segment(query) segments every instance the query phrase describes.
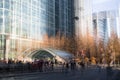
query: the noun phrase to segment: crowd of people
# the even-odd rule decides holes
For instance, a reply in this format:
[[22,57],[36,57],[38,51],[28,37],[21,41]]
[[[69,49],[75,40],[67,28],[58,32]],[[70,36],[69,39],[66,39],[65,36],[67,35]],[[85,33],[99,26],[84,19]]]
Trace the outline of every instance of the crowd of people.
[[[48,60],[50,61],[44,60],[35,60],[31,62],[26,62],[17,60],[17,61],[9,59],[7,62],[4,60],[0,60],[0,72],[25,72],[40,71],[40,72],[47,71],[53,71],[56,65],[57,67],[61,66],[63,67],[59,67],[63,70],[68,67],[66,66],[68,63],[61,63],[55,62],[51,60],[52,61]],[[74,65],[72,61],[71,65],[71,69],[72,69],[76,68],[73,66],[75,66],[75,62]],[[68,68],[69,68],[69,64],[70,65],[69,63]]]
[[[59,69],[58,71],[66,72],[68,73],[69,71],[73,71],[73,72],[79,69],[81,71],[81,75],[84,75],[84,71],[86,71],[88,67],[88,66],[93,65],[95,64],[92,63],[95,63],[94,58],[92,62],[92,60],[84,59],[82,62],[82,60],[79,62],[74,61],[76,60],[71,60],[68,62],[61,62],[49,60],[45,60],[39,59],[41,60],[35,60],[31,62],[27,62],[16,60],[17,61],[9,59],[7,62],[4,60],[0,60],[0,72],[3,73],[21,73],[36,72],[45,72],[52,71],[56,71],[57,67]],[[110,63],[106,68],[106,69],[107,80],[110,80],[108,79],[112,78],[113,74],[114,74],[111,65],[110,67]],[[99,74],[102,70],[101,71],[102,67],[101,69],[102,66],[99,66],[99,68],[97,64],[94,65],[98,68],[98,70]],[[105,69],[105,68],[103,69],[104,71]]]
[[17,60],[17,61],[12,60],[8,60],[7,62],[3,60],[0,60],[0,72],[21,72],[34,71],[41,71],[41,73],[44,69],[44,71],[49,68],[49,70],[52,70],[53,69],[53,65],[54,65],[53,61],[47,61],[39,60],[35,60],[32,62],[26,62]]
[[[35,60],[32,62],[27,62],[16,60],[17,61],[9,59],[7,62],[4,60],[0,60],[0,72],[6,72],[4,73],[9,72],[28,72],[39,71],[39,72],[54,71],[56,69],[60,69],[60,71],[63,71],[74,70],[78,67],[76,65],[77,63],[73,60],[72,60],[68,62],[63,62],[65,63],[49,60],[50,61],[44,60],[40,59],[42,60]],[[84,67],[84,63],[82,63],[78,64],[82,67]]]
[[60,71],[64,71],[69,72],[67,71],[77,70],[79,65],[79,69],[80,69],[84,70],[86,66],[87,68],[89,64],[90,65],[94,63],[95,65],[95,62],[93,58],[92,60],[84,59],[82,62],[82,60],[79,62],[74,61],[76,60],[71,60],[68,62],[63,62],[65,63],[51,60],[45,60],[39,59],[41,60],[35,60],[31,62],[27,62],[16,60],[17,61],[9,59],[7,62],[4,60],[0,60],[0,72],[3,72],[1,73],[6,72],[4,73],[9,72],[31,72],[35,71],[44,72],[51,71],[55,71],[56,68],[60,70]]

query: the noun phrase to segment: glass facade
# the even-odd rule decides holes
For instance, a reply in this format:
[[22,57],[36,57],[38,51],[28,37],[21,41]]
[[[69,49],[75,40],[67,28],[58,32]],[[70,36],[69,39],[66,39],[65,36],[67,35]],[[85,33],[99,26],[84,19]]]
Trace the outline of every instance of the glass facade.
[[79,19],[75,21],[76,27],[76,35],[78,38],[85,37],[89,34],[89,35],[93,36],[93,32],[92,21],[92,1],[90,0],[75,0],[75,16],[78,17],[79,17]]
[[101,40],[106,43],[107,43],[108,39],[112,36],[113,32],[118,36],[117,29],[118,25],[117,21],[118,15],[116,11],[112,10],[108,11],[103,11],[96,13],[93,14],[93,23],[94,33],[98,33],[93,36],[96,36],[97,34],[97,39],[100,40]]
[[59,32],[60,34],[65,36],[74,35],[74,0],[55,0],[55,19],[56,23],[55,21],[56,25],[55,23],[56,28],[56,32]]
[[45,40],[44,39],[46,35],[49,37],[55,37],[58,31],[62,34],[66,36],[73,35],[74,33],[74,23],[72,18],[74,17],[74,3],[73,1],[75,0],[1,0],[0,3],[0,58],[17,58],[21,57],[21,53],[22,55],[25,51],[34,50],[34,49],[42,47],[41,42]]
[[96,40],[96,42],[101,41],[105,43],[108,41],[108,33],[107,20],[107,13],[105,12],[99,12],[101,13],[96,14],[98,13],[94,13],[93,16],[93,24],[94,32],[94,36]]

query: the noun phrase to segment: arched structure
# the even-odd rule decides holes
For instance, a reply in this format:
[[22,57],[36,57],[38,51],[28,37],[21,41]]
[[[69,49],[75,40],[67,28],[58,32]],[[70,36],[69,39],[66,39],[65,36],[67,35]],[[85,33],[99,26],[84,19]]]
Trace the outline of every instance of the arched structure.
[[36,50],[32,52],[28,55],[26,56],[29,57],[33,59],[53,59],[51,60],[55,59],[54,60],[56,59],[57,61],[64,62],[69,62],[73,57],[74,59],[74,55],[69,53],[65,51],[58,50],[49,48],[43,48]]

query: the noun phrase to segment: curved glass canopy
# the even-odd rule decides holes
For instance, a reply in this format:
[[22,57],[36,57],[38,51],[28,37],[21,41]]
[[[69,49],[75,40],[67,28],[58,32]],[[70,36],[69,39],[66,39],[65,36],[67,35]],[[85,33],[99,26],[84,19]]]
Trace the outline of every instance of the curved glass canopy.
[[27,55],[33,59],[56,59],[57,61],[64,62],[69,61],[74,57],[73,54],[68,53],[68,52],[54,49],[48,48],[41,48],[43,49],[39,49],[32,52],[31,53],[30,55]]

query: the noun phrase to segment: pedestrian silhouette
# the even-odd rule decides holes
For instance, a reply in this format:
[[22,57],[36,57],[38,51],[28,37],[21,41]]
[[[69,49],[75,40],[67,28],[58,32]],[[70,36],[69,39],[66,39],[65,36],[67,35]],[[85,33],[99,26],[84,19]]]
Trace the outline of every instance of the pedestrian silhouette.
[[106,68],[107,78],[107,80],[112,80],[113,70],[112,72],[112,68],[109,64]]

